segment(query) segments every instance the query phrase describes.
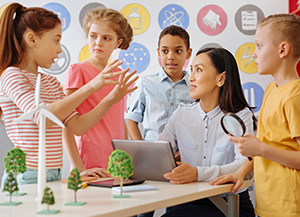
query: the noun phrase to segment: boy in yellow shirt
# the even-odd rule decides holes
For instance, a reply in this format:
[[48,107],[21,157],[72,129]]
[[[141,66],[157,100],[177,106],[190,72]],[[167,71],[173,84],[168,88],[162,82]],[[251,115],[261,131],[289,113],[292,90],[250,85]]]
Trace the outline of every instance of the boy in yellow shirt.
[[269,216],[274,217],[296,217],[300,216],[300,103],[300,80],[297,74],[296,67],[300,57],[300,17],[289,14],[277,14],[265,18],[259,22],[255,37],[256,49],[253,55],[258,68],[258,73],[264,75],[268,74],[272,75],[275,80],[266,89],[259,117],[257,138],[250,134],[243,137],[233,137],[228,134],[228,139],[236,144],[243,155],[250,157],[254,157],[253,161],[246,160],[237,172],[220,177],[210,182],[213,185],[221,184],[232,180],[235,184],[232,190],[233,194],[240,187],[243,182],[243,177],[254,169],[254,174],[256,201],[255,213],[261,217]]

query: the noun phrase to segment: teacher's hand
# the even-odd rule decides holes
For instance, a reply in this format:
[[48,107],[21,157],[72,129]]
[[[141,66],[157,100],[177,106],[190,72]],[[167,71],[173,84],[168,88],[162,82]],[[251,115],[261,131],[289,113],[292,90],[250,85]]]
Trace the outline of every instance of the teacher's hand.
[[187,183],[194,182],[198,180],[198,174],[197,169],[196,167],[192,167],[190,164],[181,162],[176,162],[178,166],[171,171],[170,173],[166,173],[164,176],[165,178],[170,180],[171,183],[176,184],[182,184]]

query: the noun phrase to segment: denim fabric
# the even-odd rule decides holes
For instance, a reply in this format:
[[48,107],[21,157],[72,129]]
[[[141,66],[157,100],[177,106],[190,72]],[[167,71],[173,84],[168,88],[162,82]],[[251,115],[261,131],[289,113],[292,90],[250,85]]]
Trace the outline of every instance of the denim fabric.
[[[30,184],[37,183],[38,170],[34,169],[27,169],[25,173],[20,173],[17,175],[17,179],[18,185]],[[46,182],[55,181],[61,180],[61,169],[50,169],[46,170]],[[8,175],[4,169],[4,173],[2,178],[1,187],[2,188],[4,187],[4,183]]]

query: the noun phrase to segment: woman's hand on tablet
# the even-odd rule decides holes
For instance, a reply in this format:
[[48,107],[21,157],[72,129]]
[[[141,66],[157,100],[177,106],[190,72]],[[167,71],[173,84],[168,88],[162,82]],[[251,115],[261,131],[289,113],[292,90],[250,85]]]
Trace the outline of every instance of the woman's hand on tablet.
[[197,168],[195,167],[193,167],[189,164],[188,163],[176,162],[178,166],[171,171],[170,173],[167,173],[163,176],[167,179],[170,180],[171,183],[176,184],[182,184],[187,183],[194,182],[198,180],[198,175]]

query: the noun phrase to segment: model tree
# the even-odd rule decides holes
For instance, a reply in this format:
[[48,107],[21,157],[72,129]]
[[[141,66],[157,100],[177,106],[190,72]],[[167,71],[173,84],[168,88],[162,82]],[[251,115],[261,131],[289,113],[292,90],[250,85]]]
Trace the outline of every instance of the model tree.
[[120,178],[120,186],[121,190],[120,194],[122,197],[123,189],[123,179],[128,179],[133,173],[133,166],[131,157],[124,151],[123,150],[119,150],[117,149],[112,152],[109,158],[108,166],[107,170],[109,174],[110,173],[115,177]]
[[68,178],[68,189],[74,190],[74,202],[69,202],[64,205],[68,205],[75,206],[80,206],[86,204],[86,202],[77,202],[77,191],[82,188],[82,183],[81,179],[80,174],[77,168],[75,167],[70,173],[69,177]]
[[[16,147],[7,152],[6,156],[4,159],[5,168],[7,173],[13,173],[15,180],[17,180],[17,174],[19,173],[23,173],[27,170],[26,163],[26,155],[21,149]],[[16,196],[21,196],[27,194],[25,193],[17,193],[12,195]],[[18,191],[17,189],[16,193]],[[16,184],[17,186],[17,181]]]
[[44,190],[43,197],[41,203],[44,204],[44,203],[47,204],[47,210],[42,210],[36,213],[39,214],[55,214],[61,211],[59,210],[51,210],[49,209],[49,205],[51,205],[55,204],[55,200],[54,195],[52,191],[49,187],[46,187]]
[[1,203],[0,205],[7,205],[12,206],[13,204],[13,206],[21,204],[23,202],[12,202],[12,194],[17,191],[19,190],[16,179],[15,178],[13,173],[11,172],[9,172],[7,177],[4,183],[4,186],[3,191],[5,191],[9,192],[10,198],[9,202],[7,203]]

